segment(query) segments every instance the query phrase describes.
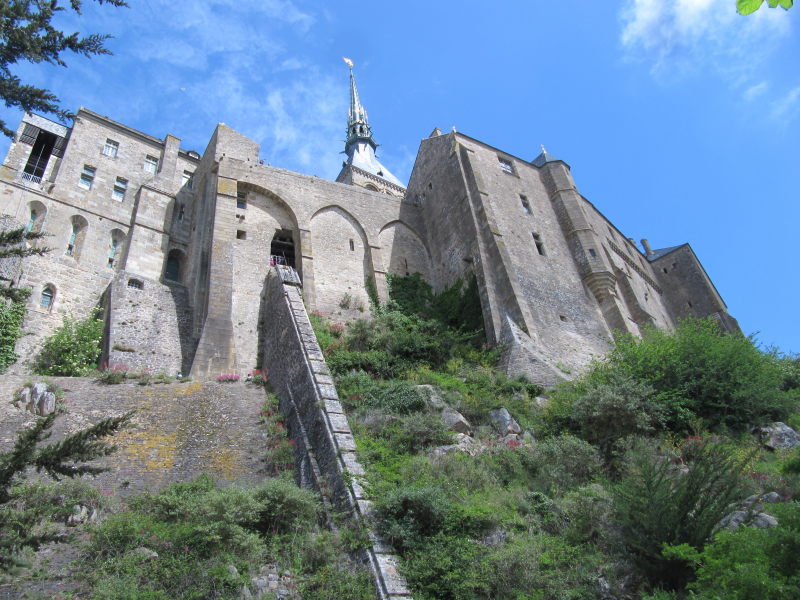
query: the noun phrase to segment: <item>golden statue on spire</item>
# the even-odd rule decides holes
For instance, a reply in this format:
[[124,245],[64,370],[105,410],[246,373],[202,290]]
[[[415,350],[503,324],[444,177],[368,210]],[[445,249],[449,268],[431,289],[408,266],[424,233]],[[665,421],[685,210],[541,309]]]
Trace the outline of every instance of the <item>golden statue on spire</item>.
[[352,69],[354,65],[352,60],[348,58],[344,57],[342,57],[344,62],[346,63],[348,67]]

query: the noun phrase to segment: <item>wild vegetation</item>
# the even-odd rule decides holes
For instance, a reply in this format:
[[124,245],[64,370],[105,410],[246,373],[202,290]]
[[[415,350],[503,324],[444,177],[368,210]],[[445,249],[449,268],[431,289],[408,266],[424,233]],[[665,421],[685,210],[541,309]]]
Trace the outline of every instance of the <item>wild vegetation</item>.
[[[777,419],[798,425],[799,360],[759,349],[751,338],[722,334],[711,321],[687,321],[674,333],[647,331],[643,339],[619,337],[608,360],[595,364],[582,378],[546,391],[521,379],[510,379],[493,369],[500,352],[485,346],[475,282],[460,283],[438,296],[417,276],[390,280],[390,303],[374,307],[373,320],[359,320],[342,329],[317,315],[311,317],[348,414],[369,479],[368,491],[377,504],[377,526],[402,557],[402,569],[418,599],[587,599],[623,595],[662,600],[676,598],[780,598],[800,596],[800,565],[788,557],[800,548],[800,451],[765,452],[751,433],[756,426]],[[778,504],[751,505],[750,516],[762,509],[778,519],[778,526],[768,529],[720,527],[720,522],[751,495],[777,491]],[[502,436],[494,430],[489,410],[505,407],[528,436]],[[444,405],[462,414],[472,427],[471,442],[447,429],[440,415]]]

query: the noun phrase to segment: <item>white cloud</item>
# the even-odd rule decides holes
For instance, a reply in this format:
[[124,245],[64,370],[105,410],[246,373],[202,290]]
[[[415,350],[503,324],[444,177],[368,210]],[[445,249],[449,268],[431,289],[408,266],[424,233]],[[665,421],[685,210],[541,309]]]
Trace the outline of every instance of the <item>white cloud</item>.
[[800,85],[791,90],[782,98],[773,103],[771,113],[771,115],[774,119],[787,121],[796,118],[797,113],[800,108]]
[[764,60],[776,37],[786,37],[790,31],[790,22],[780,10],[762,10],[747,17],[737,15],[733,0],[628,0],[622,12],[622,24],[621,43],[628,58],[644,60],[650,63],[653,74],[661,78],[671,78],[696,69],[704,71],[710,68],[734,81],[748,77]]
[[766,93],[769,87],[769,83],[767,81],[763,81],[749,87],[744,91],[742,95],[745,100],[749,102]]

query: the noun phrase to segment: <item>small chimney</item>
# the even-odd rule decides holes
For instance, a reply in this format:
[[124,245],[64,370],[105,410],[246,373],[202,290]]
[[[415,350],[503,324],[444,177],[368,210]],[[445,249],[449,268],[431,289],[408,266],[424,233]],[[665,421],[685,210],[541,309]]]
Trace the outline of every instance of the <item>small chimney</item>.
[[650,246],[648,239],[644,238],[641,239],[641,244],[643,248],[645,251],[646,256],[649,257],[653,255],[654,253],[651,247]]

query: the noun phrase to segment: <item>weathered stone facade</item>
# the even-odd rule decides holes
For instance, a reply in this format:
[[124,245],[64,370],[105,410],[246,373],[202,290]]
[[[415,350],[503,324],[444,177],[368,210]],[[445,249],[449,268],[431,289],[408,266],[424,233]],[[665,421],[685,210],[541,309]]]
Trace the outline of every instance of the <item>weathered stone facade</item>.
[[552,384],[606,353],[614,329],[639,334],[646,324],[670,330],[684,316],[714,316],[727,330],[738,328],[689,245],[643,253],[578,192],[567,164],[544,152],[530,163],[455,131],[443,135],[438,129],[422,142],[407,190],[398,186],[375,158],[365,111],[351,125],[350,149],[367,153],[346,163],[337,183],[260,164],[258,144],[226,126],[218,125],[203,155],[181,149],[179,139],[169,135],[160,140],[81,108],[71,129],[31,114],[24,118],[0,172],[0,215],[48,235],[41,243],[52,249],[46,256],[25,258],[14,283],[32,288],[25,336],[18,343],[17,353],[28,358],[67,313],[80,318],[101,304],[106,307],[105,361],[202,377],[260,367],[265,325],[273,311],[264,287],[271,260],[294,265],[302,280],[306,305],[342,322],[366,315],[369,304],[367,286],[373,281],[380,298],[387,298],[387,275],[419,273],[438,290],[471,273],[477,278],[489,343],[505,343],[504,365],[509,372],[527,374],[540,383]]

